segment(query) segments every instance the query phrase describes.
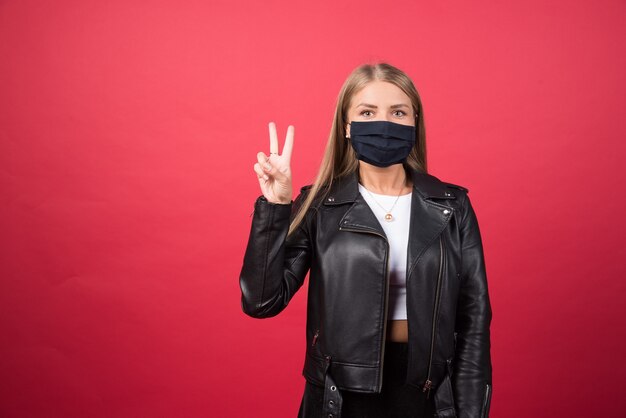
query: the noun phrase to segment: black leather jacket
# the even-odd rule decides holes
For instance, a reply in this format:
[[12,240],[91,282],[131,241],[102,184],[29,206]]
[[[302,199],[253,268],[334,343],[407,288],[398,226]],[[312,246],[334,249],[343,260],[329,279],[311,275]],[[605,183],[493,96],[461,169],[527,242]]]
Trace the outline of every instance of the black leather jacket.
[[[307,308],[307,343],[303,375],[309,382],[325,386],[325,416],[341,417],[341,390],[364,392],[380,392],[382,386],[389,284],[387,278],[388,244],[384,231],[358,189],[358,172],[334,181],[328,193],[316,199],[298,229],[286,239],[290,221],[310,188],[306,185],[292,204],[283,205],[270,203],[262,196],[257,199],[240,279],[242,310],[254,318],[273,317],[285,308],[310,271]],[[408,169],[413,181],[406,285],[409,353],[407,383],[417,386],[434,395],[439,417],[487,417],[490,405],[492,382],[490,347],[491,314],[481,237],[476,216],[464,187],[441,181],[434,176]]]

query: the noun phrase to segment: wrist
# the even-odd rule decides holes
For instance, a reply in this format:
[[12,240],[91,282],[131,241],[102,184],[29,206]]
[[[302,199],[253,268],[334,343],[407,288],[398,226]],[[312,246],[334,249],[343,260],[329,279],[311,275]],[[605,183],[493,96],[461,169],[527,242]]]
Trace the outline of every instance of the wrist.
[[270,200],[265,197],[266,196],[261,195],[259,198],[259,200],[264,201],[271,204],[278,205],[288,205],[292,204],[292,200],[291,199],[287,201],[285,200]]
[[282,200],[274,201],[269,201],[270,203],[280,205],[290,205],[292,202],[291,198],[290,200],[286,201]]

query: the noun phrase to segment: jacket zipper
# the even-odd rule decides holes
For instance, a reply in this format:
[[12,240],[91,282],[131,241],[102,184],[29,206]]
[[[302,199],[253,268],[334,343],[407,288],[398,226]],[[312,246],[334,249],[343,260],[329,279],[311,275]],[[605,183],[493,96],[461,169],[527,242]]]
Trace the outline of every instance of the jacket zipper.
[[[385,354],[387,329],[388,315],[389,284],[388,272],[389,256],[388,253],[386,259],[385,274],[385,296],[384,309],[383,326],[381,354],[380,366],[380,370],[379,389],[382,391],[384,365]],[[388,247],[388,252],[389,254],[389,245]]]
[[487,412],[489,401],[489,396],[491,387],[490,384],[486,384],[485,394],[484,396],[482,410],[481,414],[481,418],[485,418],[487,416]]
[[382,237],[387,244],[387,250],[385,266],[385,274],[384,278],[385,284],[384,310],[383,315],[383,327],[380,362],[380,376],[377,389],[380,391],[382,390],[384,363],[386,340],[388,308],[389,286],[388,272],[389,264],[389,244],[385,236],[376,232],[342,227],[340,226],[339,230],[368,233]]
[[427,393],[427,400],[429,397],[430,391],[432,387],[432,382],[430,378],[432,367],[432,363],[434,351],[434,347],[436,336],[436,330],[438,310],[440,298],[441,281],[443,268],[444,256],[444,250],[442,237],[440,236],[439,240],[440,254],[440,261],[436,289],[435,301],[433,311],[433,319],[430,351],[427,377],[422,390]]
[[319,329],[317,329],[313,337],[312,344],[312,346],[315,346],[318,338],[319,336]]

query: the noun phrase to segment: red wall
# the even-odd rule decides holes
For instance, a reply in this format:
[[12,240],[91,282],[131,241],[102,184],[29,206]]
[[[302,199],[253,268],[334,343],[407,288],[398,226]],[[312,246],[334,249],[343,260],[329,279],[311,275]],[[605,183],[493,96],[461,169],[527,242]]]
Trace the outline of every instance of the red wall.
[[619,387],[625,380],[625,184],[626,5],[623,1],[387,2],[373,1],[263,2],[189,1],[4,1],[0,7],[0,417],[295,417],[302,394],[306,285],[282,314],[270,320],[249,319],[241,311],[238,279],[258,184],[252,168],[257,151],[268,151],[267,121],[276,120],[282,144],[287,123],[297,126],[292,167],[297,188],[313,179],[328,134],[336,95],[348,72],[365,61],[387,60],[411,74],[424,102],[431,174],[469,188],[482,229],[494,317],[492,325],[494,376],[492,417],[623,417],[626,401]]

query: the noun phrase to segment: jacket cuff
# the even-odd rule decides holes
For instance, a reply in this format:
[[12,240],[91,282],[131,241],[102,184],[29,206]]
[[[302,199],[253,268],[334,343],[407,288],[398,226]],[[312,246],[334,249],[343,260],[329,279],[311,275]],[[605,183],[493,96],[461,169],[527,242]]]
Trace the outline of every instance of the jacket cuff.
[[293,204],[293,200],[292,200],[288,203],[274,203],[269,201],[262,195],[261,195],[256,199],[255,203],[255,207],[258,205],[263,204],[271,206],[283,206],[288,207],[292,205]]
[[275,225],[279,225],[283,223],[289,223],[292,213],[293,201],[287,204],[269,202],[262,194],[256,200],[254,204],[254,209],[251,215],[253,219],[253,225],[260,226],[262,230],[275,230]]

